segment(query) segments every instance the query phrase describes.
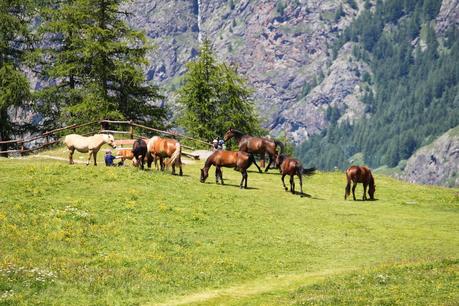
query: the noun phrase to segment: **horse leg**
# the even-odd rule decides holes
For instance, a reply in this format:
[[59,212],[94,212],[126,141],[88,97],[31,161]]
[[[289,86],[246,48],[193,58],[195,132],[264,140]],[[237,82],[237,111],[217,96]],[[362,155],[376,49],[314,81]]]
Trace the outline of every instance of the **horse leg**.
[[88,167],[91,157],[91,155],[94,153],[90,150],[89,149],[88,159],[86,164]]
[[355,191],[357,184],[358,183],[353,183],[352,190],[353,198],[354,202],[356,199],[355,195]]
[[294,188],[295,188],[294,185],[294,176],[292,175],[290,175],[290,190],[293,195],[295,193]]
[[270,169],[270,167],[273,161],[272,155],[270,154],[268,154],[269,158],[269,162],[265,169],[265,173],[266,172]]
[[285,184],[284,177],[285,179],[286,174],[282,174],[282,179],[281,177],[283,185],[283,186],[286,192],[287,190],[288,192],[288,189]]
[[219,171],[220,181],[223,186],[224,184],[222,173],[221,167],[219,167]]
[[303,197],[304,195],[302,187],[302,176],[301,172],[298,172],[299,181],[300,185],[300,196]]
[[164,171],[164,164],[163,157],[159,157],[159,162],[161,171]]
[[175,169],[175,161],[172,165],[172,174],[175,175],[176,174]]
[[179,176],[183,176],[183,172],[182,167],[181,157],[180,156],[178,160],[179,172]]
[[248,174],[246,169],[243,170],[243,175],[245,179],[245,184],[244,188],[247,189],[248,178]]
[[153,157],[151,153],[149,151],[147,154],[147,165],[150,170],[151,166],[151,165],[153,161]]
[[75,149],[73,148],[74,149],[69,149],[69,164],[74,164],[73,157],[73,156]]
[[218,166],[216,166],[215,174],[216,180],[216,184],[218,184],[219,180],[219,173],[220,167]]
[[256,161],[254,157],[253,162],[254,164],[257,168],[260,174],[261,172],[262,174],[262,170],[261,169],[256,162]]
[[97,166],[97,151],[95,151],[93,152],[94,166]]
[[367,193],[367,184],[365,183],[363,183],[363,190],[364,188],[363,196],[362,200],[367,200],[366,191]]

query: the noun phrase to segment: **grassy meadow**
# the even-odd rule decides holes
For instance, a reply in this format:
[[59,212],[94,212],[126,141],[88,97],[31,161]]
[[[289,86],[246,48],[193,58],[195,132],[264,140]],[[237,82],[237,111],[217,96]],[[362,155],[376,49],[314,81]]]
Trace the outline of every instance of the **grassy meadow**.
[[[344,201],[345,179],[343,173],[319,173],[304,180],[304,190],[309,196],[302,198],[283,191],[279,173],[274,170],[267,174],[249,172],[249,190],[239,190],[240,173],[224,168],[225,186],[215,184],[213,167],[205,184],[199,183],[199,169],[204,161],[184,165],[184,177],[154,171],[140,171],[132,167],[104,167],[102,150],[99,154],[99,167],[76,164],[71,166],[63,161],[32,157],[21,159],[0,159],[0,305],[157,305],[191,304],[196,305],[255,305],[420,304],[459,304],[459,190],[409,184],[376,174],[376,201]],[[42,155],[64,156],[63,148],[57,148]],[[357,194],[361,199],[362,188],[359,184]]]

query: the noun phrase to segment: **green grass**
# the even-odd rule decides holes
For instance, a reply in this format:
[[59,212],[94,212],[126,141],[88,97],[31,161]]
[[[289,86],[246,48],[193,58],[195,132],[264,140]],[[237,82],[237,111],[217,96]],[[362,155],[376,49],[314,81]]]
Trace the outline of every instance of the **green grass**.
[[[95,304],[119,305],[187,302],[191,303],[265,305],[308,303],[310,292],[321,304],[353,303],[351,292],[337,300],[347,288],[357,288],[360,276],[370,279],[379,273],[398,275],[396,281],[412,283],[405,291],[418,290],[425,285],[423,279],[400,264],[420,266],[420,273],[430,277],[429,265],[449,271],[446,277],[436,275],[431,284],[443,286],[444,290],[426,290],[422,301],[441,301],[447,304],[458,300],[454,290],[457,285],[457,257],[459,249],[458,221],[459,194],[457,189],[413,185],[376,175],[376,202],[343,201],[345,180],[343,173],[320,173],[305,180],[304,189],[310,196],[302,198],[283,192],[279,175],[249,172],[249,190],[239,190],[240,174],[230,169],[222,170],[227,186],[215,185],[212,171],[206,184],[199,183],[199,168],[202,163],[184,166],[185,177],[150,171],[141,172],[131,167],[115,167],[75,165],[71,166],[61,161],[30,158],[23,160],[0,160],[0,304]],[[368,290],[377,284],[370,282],[367,286],[362,304],[371,304],[374,299]],[[65,156],[62,148],[42,154]],[[388,297],[397,301],[398,292],[387,289]],[[402,296],[407,302],[411,293],[407,292]],[[361,186],[356,191],[361,196]],[[382,265],[389,270],[379,270]]]

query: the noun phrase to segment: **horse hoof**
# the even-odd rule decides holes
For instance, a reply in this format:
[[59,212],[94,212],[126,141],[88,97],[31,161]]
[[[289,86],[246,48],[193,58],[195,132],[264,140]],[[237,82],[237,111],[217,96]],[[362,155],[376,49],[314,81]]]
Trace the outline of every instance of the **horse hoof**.
[[285,191],[288,192],[288,188],[285,188]]

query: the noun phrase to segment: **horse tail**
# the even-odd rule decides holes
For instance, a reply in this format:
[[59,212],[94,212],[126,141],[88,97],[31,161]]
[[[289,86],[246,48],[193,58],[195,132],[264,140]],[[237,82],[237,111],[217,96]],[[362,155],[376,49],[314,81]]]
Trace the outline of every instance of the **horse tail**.
[[279,154],[283,154],[285,146],[284,145],[281,141],[277,140],[274,140],[275,145],[280,147],[280,151]]
[[181,153],[181,144],[178,142],[176,142],[176,148],[174,152],[171,156],[171,157],[168,162],[168,166],[174,164],[178,160],[176,159],[180,159]]
[[302,174],[308,176],[314,175],[316,170],[316,168],[315,167],[311,167],[313,168],[302,169]]
[[351,189],[351,179],[348,173],[346,171],[347,184],[345,190],[345,201],[349,195],[350,197]]

